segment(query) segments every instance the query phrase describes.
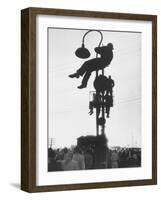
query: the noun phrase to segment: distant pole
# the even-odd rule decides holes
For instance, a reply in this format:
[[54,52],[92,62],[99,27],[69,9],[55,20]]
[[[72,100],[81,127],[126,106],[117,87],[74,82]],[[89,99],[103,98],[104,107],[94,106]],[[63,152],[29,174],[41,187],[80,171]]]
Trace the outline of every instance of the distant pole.
[[53,140],[53,138],[51,138],[50,143],[50,148],[52,148]]

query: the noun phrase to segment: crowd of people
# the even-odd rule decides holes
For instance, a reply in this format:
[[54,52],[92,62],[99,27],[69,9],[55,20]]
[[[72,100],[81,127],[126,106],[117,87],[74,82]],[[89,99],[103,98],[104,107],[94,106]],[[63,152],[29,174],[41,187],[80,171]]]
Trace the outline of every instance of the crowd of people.
[[[48,171],[57,171],[76,170],[83,170],[94,167],[93,166],[93,155],[87,152],[83,152],[77,147],[74,148],[69,148],[71,149],[66,148],[62,149],[58,149],[54,150],[50,148],[48,150],[48,157],[49,155],[48,164]],[[91,166],[89,166],[90,164],[91,162]]]
[[[89,148],[85,149],[82,149],[77,146],[76,147],[59,149],[55,149],[49,148],[48,151],[48,171],[60,171],[77,170],[96,169],[95,160],[95,154],[94,149]],[[121,168],[136,167],[140,167],[141,165],[141,150],[138,148],[121,148],[119,149],[108,149],[107,151],[107,155],[105,168]]]
[[111,150],[110,153],[110,157],[109,155],[111,163],[111,165],[110,163],[112,169],[113,168],[121,168],[136,167],[140,167],[141,165],[141,150],[136,148],[121,148],[118,150]]

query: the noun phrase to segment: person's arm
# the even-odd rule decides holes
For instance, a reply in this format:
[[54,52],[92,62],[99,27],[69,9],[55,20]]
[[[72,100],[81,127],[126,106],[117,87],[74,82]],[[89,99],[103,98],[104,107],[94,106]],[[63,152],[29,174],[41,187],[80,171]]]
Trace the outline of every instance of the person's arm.
[[115,85],[114,80],[112,80],[112,87],[116,86]]
[[96,53],[100,54],[100,51],[102,47],[96,47],[95,50]]
[[110,64],[113,58],[113,52],[109,52],[108,57],[108,66]]

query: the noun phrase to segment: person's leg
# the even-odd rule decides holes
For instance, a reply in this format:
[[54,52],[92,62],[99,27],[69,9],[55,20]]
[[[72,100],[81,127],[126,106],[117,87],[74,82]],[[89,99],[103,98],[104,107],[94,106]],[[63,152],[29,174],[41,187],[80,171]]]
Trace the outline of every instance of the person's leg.
[[93,104],[94,103],[90,102],[89,107],[90,110],[89,113],[91,116],[93,113]]
[[77,73],[70,74],[69,77],[72,78],[79,78],[79,76],[83,76],[83,75],[86,71],[87,66],[87,62],[86,62],[75,72]]
[[88,62],[84,62],[84,64],[75,72],[81,76],[83,76],[83,75],[87,70],[88,66]]
[[109,118],[110,107],[108,106],[106,106],[106,110],[107,118]]
[[113,96],[113,92],[111,87],[109,90],[109,91],[111,98]]
[[91,74],[91,73],[87,71],[84,76],[82,80],[82,84],[79,86],[77,87],[80,89],[85,88],[87,85],[87,83]]
[[100,107],[101,109],[100,105],[97,106],[98,110],[98,118],[100,114]]
[[83,63],[83,65],[76,71],[77,72],[68,76],[71,78],[75,78],[73,77],[79,78],[79,76],[84,76],[82,75],[86,72],[92,73],[92,71],[94,71],[98,70],[98,66],[101,66],[102,60],[99,58],[93,58],[95,59],[91,59]]

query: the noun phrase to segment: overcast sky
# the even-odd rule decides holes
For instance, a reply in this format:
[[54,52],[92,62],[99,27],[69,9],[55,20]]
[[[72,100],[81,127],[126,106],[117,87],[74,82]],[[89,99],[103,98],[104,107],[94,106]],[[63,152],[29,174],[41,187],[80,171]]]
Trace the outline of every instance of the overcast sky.
[[[86,61],[75,56],[75,50],[81,46],[82,37],[87,30],[80,30],[62,29],[48,28],[48,85],[49,89],[48,96],[48,108],[49,138],[54,138],[55,148],[76,145],[77,138],[83,135],[96,135],[95,113],[91,116],[88,114],[89,110],[89,91],[94,91],[93,82],[95,77],[95,73],[93,73],[89,80],[87,88],[81,90],[77,88],[81,83],[82,78],[76,79],[72,79],[67,76],[72,73],[73,73]],[[110,112],[110,118],[106,120],[106,125],[105,132],[109,142],[109,146],[141,146],[141,33],[137,33],[106,31],[102,31],[103,35],[103,46],[110,42],[113,43],[114,49],[114,57],[109,67],[105,68],[105,76],[111,75],[113,80],[115,81],[115,86],[113,91],[114,97],[114,106]],[[91,57],[86,60],[96,57],[94,49],[98,44],[100,40],[100,35],[96,32],[90,32],[85,39],[85,45],[91,53]]]

